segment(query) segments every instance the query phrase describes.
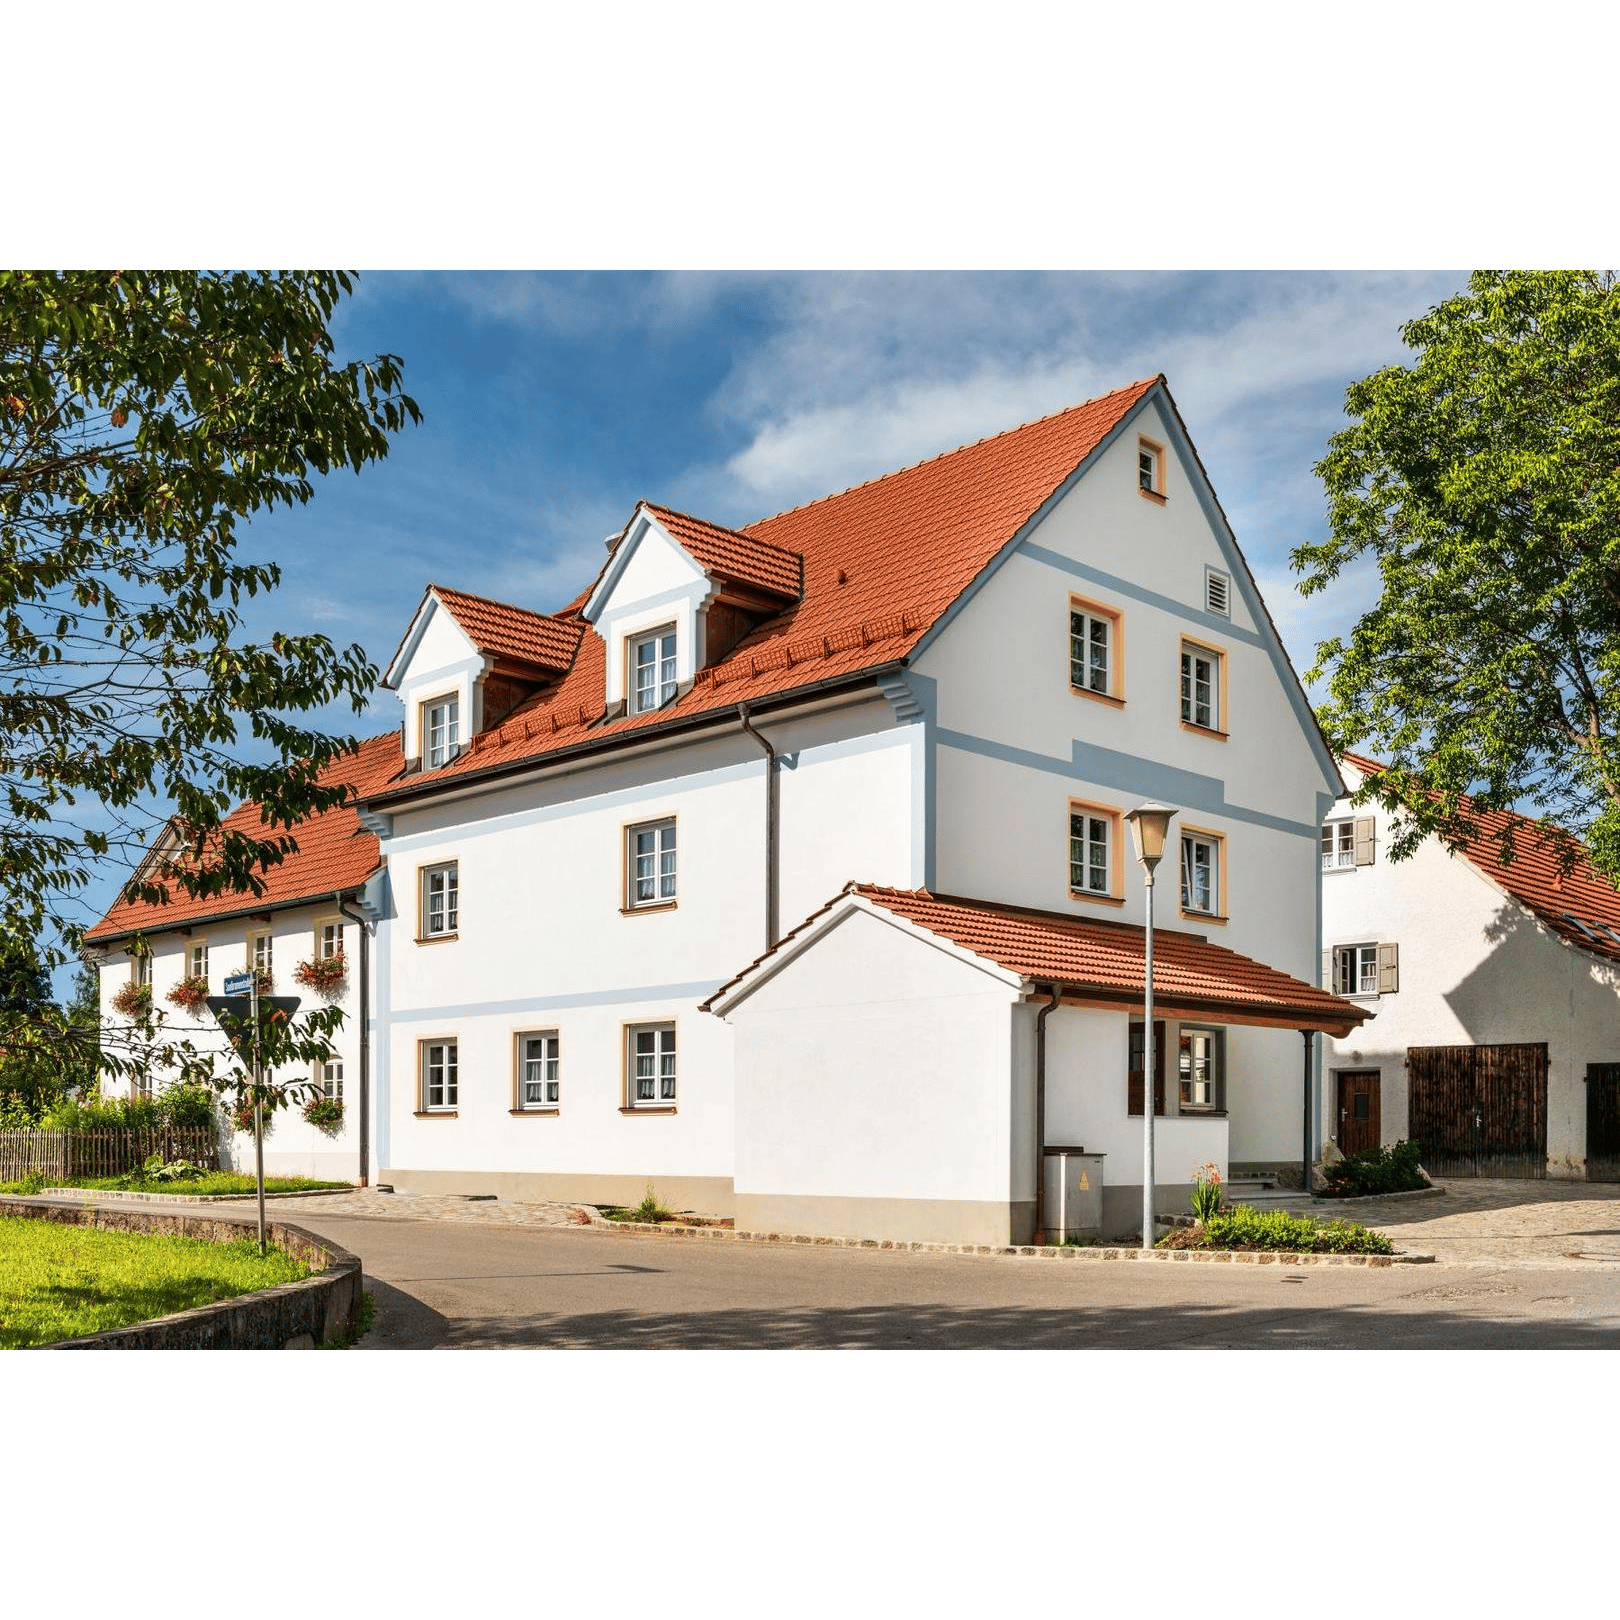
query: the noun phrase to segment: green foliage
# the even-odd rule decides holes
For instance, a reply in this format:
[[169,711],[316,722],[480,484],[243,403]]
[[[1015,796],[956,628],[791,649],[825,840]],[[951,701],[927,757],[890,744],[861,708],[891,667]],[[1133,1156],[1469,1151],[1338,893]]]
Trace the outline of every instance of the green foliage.
[[[206,1171],[202,1179],[171,1184],[166,1188],[174,1197],[197,1198],[239,1197],[255,1194],[258,1187],[254,1174],[229,1171]],[[46,1185],[96,1191],[116,1191],[128,1184],[123,1177],[44,1178],[36,1175],[0,1185],[0,1193],[22,1193],[39,1190]],[[353,1184],[300,1177],[267,1177],[265,1183],[266,1193],[288,1193],[345,1190]]]
[[1196,1176],[1191,1196],[1191,1213],[1198,1222],[1205,1223],[1221,1210],[1223,1196],[1222,1182],[1217,1166],[1211,1162],[1201,1166]]
[[[1359,796],[1381,799],[1400,814],[1391,856],[1401,859],[1431,832],[1455,847],[1477,834],[1476,810],[1507,810],[1527,801],[1550,825],[1538,833],[1568,870],[1580,856],[1573,838],[1585,838],[1597,869],[1620,882],[1620,508],[1620,291],[1612,276],[1583,272],[1478,272],[1467,289],[1402,329],[1416,361],[1378,372],[1349,388],[1346,406],[1355,423],[1334,436],[1317,470],[1328,494],[1330,539],[1294,551],[1303,593],[1319,591],[1356,563],[1376,562],[1383,590],[1349,635],[1322,643],[1310,678],[1330,678],[1319,716],[1331,745],[1373,753],[1391,767]],[[1498,835],[1502,859],[1514,857],[1514,828]]]
[[161,1154],[155,1154],[148,1157],[139,1168],[118,1179],[118,1186],[138,1187],[153,1183],[196,1182],[204,1179],[211,1173],[202,1166],[183,1159],[165,1162]]
[[[302,725],[297,717],[344,699],[361,713],[377,672],[357,645],[339,651],[322,635],[276,633],[255,641],[242,634],[245,604],[280,583],[279,566],[237,558],[237,524],[312,499],[315,476],[385,457],[391,433],[420,418],[395,355],[339,364],[328,327],[353,280],[341,272],[0,272],[0,793],[0,889],[10,897],[15,924],[37,939],[52,931],[74,938],[67,902],[103,860],[136,870],[157,828],[151,805],[173,805],[160,853],[125,886],[126,897],[161,903],[172,890],[201,895],[262,892],[263,874],[294,848],[293,830],[303,815],[342,802],[348,789],[316,779],[352,742]],[[259,834],[220,826],[225,810],[248,799],[263,807]]]
[[329,1135],[334,1135],[341,1131],[344,1119],[344,1108],[341,1100],[317,1093],[304,1105],[303,1116],[307,1122]]
[[1159,1248],[1213,1248],[1323,1253],[1394,1254],[1394,1245],[1381,1234],[1347,1221],[1320,1222],[1308,1216],[1295,1216],[1285,1211],[1259,1211],[1251,1206],[1237,1205],[1208,1219],[1200,1227],[1179,1229],[1158,1242]]
[[67,1097],[54,1107],[39,1121],[43,1129],[85,1132],[157,1129],[162,1122],[161,1106],[157,1099],[139,1096],[95,1097],[81,1101]]
[[646,1188],[642,1202],[631,1213],[633,1219],[640,1222],[654,1223],[670,1219],[674,1212],[664,1206],[650,1183]]
[[0,1216],[0,1348],[21,1348],[101,1332],[302,1279],[311,1274],[309,1266],[277,1248],[260,1258],[257,1242],[216,1243],[202,1239],[104,1231],[91,1227]]
[[1365,1196],[1420,1189],[1431,1184],[1421,1169],[1419,1145],[1415,1141],[1403,1140],[1391,1146],[1380,1146],[1358,1151],[1324,1167],[1325,1196]]

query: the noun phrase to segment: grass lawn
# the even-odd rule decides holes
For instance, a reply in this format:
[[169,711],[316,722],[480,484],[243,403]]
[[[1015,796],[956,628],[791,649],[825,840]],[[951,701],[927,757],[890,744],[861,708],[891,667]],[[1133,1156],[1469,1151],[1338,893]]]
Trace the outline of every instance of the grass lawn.
[[256,1240],[223,1244],[195,1238],[124,1233],[0,1215],[0,1348],[24,1348],[125,1326],[307,1277],[312,1268],[277,1248],[260,1258]]
[[[255,1193],[257,1184],[254,1175],[234,1172],[217,1172],[196,1180],[129,1182],[122,1177],[102,1178],[32,1178],[0,1183],[0,1193],[28,1195],[50,1187],[71,1187],[92,1190],[149,1192],[182,1198]],[[265,1176],[266,1193],[326,1190],[352,1190],[352,1183],[317,1180],[307,1178]]]

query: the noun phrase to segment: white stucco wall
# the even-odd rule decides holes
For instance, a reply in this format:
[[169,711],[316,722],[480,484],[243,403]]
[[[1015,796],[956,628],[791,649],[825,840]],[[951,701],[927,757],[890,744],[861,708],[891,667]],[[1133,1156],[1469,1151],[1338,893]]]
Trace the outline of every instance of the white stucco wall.
[[607,645],[605,700],[609,706],[625,700],[627,693],[626,638],[672,623],[676,636],[676,682],[689,684],[700,664],[702,650],[698,644],[703,619],[700,610],[710,594],[710,582],[695,562],[661,526],[643,515],[634,525],[615,556],[609,591],[594,607],[595,629]]
[[1390,1143],[1409,1134],[1409,1093],[1405,1059],[1409,1046],[1546,1042],[1548,1046],[1548,1174],[1581,1176],[1585,1163],[1585,1070],[1588,1063],[1620,1061],[1620,970],[1552,935],[1461,855],[1451,856],[1437,840],[1426,841],[1407,862],[1389,861],[1390,817],[1381,807],[1351,807],[1345,799],[1328,819],[1375,815],[1379,826],[1374,863],[1323,874],[1324,952],[1339,944],[1394,943],[1399,947],[1399,990],[1389,995],[1352,998],[1375,1011],[1373,1019],[1349,1037],[1327,1043],[1323,1088],[1329,1126],[1336,1127],[1338,1070],[1375,1068],[1380,1072],[1381,1136]]
[[480,681],[486,661],[449,614],[430,600],[397,682],[402,705],[403,749],[406,759],[418,758],[422,752],[422,704],[453,696],[459,702],[459,743],[464,747],[481,722],[477,706],[481,693]]

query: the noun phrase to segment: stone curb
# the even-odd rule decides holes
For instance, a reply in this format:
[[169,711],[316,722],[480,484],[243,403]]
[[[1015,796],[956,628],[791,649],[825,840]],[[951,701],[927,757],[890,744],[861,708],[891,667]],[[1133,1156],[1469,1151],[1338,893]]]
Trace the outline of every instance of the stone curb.
[[[308,1264],[325,1268],[308,1278],[145,1322],[36,1347],[42,1349],[137,1349],[160,1350],[215,1349],[312,1349],[345,1336],[358,1323],[363,1287],[362,1264],[358,1256],[296,1225],[267,1222],[267,1237]],[[93,1224],[97,1229],[147,1232],[228,1241],[257,1237],[257,1221],[234,1216],[157,1213],[131,1208],[98,1208],[88,1213],[65,1202],[0,1195],[0,1213],[72,1225]]]
[[1306,1254],[1284,1251],[1178,1250],[1154,1251],[1117,1247],[1073,1248],[952,1244],[897,1240],[882,1240],[743,1231],[710,1227],[683,1227],[666,1223],[603,1222],[603,1229],[669,1238],[704,1239],[806,1246],[853,1248],[896,1252],[1028,1257],[1066,1260],[1305,1265],[1351,1265],[1378,1268],[1399,1264],[1431,1264],[1437,1258],[1431,1254],[1362,1255]]
[[[55,1202],[116,1200],[140,1203],[180,1203],[189,1206],[257,1202],[257,1193],[200,1195],[172,1192],[155,1193],[126,1189],[101,1189],[62,1187],[44,1189],[34,1197]],[[265,1192],[266,1204],[274,1200],[347,1195],[362,1189],[349,1187],[293,1191]]]
[[1447,1190],[1443,1185],[1432,1185],[1428,1187],[1394,1192],[1340,1197],[1329,1197],[1318,1194],[1312,1194],[1311,1202],[1325,1208],[1365,1203],[1371,1201],[1407,1200],[1428,1198],[1445,1194]]

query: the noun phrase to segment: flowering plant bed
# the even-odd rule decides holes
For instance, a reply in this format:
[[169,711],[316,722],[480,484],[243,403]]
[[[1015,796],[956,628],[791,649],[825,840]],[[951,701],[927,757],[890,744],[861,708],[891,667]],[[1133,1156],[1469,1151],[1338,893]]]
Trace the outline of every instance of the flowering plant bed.
[[209,982],[205,976],[189,976],[181,979],[167,994],[166,998],[170,1003],[182,1008],[195,1016],[205,1004],[209,993]]
[[150,1016],[152,1008],[152,993],[150,985],[130,982],[121,986],[112,998],[111,1005],[120,1015],[133,1019],[144,1019]]
[[297,983],[320,994],[328,996],[338,993],[343,987],[346,980],[346,961],[344,953],[340,950],[333,955],[302,961],[295,967],[293,977]]
[[328,1135],[336,1135],[342,1130],[344,1116],[344,1107],[341,1099],[318,1095],[307,1102],[302,1110],[305,1120]]
[[1341,1219],[1326,1223],[1281,1211],[1262,1212],[1240,1204],[1190,1227],[1179,1227],[1157,1242],[1158,1249],[1195,1249],[1266,1250],[1311,1253],[1365,1254],[1394,1255],[1394,1244],[1382,1234]]

